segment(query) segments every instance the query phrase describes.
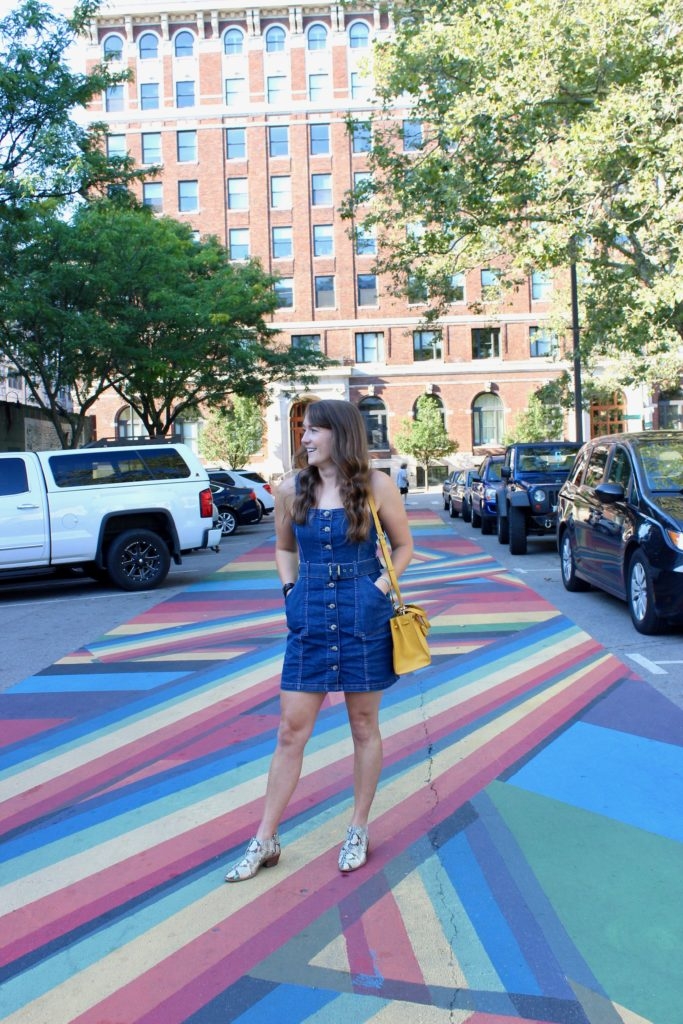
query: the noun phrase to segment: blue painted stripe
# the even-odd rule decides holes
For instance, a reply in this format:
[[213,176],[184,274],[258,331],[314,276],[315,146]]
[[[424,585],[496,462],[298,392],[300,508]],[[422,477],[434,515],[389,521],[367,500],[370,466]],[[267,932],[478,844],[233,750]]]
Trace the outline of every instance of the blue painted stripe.
[[152,690],[188,675],[186,671],[138,672],[125,672],[109,673],[92,670],[86,673],[32,676],[13,687],[12,693],[54,693],[56,689],[65,693],[80,692],[135,691]]

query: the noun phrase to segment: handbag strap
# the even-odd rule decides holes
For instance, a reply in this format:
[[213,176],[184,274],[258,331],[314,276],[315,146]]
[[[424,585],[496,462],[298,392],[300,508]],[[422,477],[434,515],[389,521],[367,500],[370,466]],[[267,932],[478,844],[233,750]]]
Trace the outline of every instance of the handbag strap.
[[396,574],[393,565],[383,528],[380,522],[374,499],[371,494],[369,497],[369,506],[372,513],[385,566],[389,575],[391,588],[394,594],[394,604],[397,612],[401,613],[404,609],[404,605]]

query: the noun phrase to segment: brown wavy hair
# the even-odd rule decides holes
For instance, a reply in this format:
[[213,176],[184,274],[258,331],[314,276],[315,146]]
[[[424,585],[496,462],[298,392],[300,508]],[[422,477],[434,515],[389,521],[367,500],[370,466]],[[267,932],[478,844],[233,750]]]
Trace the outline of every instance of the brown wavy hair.
[[[311,425],[332,430],[331,458],[338,471],[340,492],[348,523],[347,537],[349,541],[359,541],[368,537],[370,526],[370,514],[368,504],[370,489],[370,462],[364,421],[357,407],[350,402],[338,400],[321,400],[308,404],[305,415]],[[315,505],[317,488],[321,481],[318,469],[314,466],[309,466],[305,449],[301,447],[296,455],[296,465],[300,467],[299,484],[292,508],[292,517],[297,524],[305,524],[310,509]]]

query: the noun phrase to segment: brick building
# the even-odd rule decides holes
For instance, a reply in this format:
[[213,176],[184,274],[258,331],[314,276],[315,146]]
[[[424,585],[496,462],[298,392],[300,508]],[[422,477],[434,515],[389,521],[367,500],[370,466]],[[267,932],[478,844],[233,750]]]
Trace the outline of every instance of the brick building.
[[[314,397],[343,397],[359,404],[366,420],[376,466],[390,470],[400,461],[390,442],[403,419],[411,417],[418,397],[429,392],[441,406],[449,435],[460,443],[453,465],[483,448],[500,443],[533,392],[563,369],[553,357],[554,339],[544,328],[554,283],[538,273],[502,303],[495,301],[495,271],[485,266],[454,281],[454,302],[436,331],[420,322],[426,306],[396,294],[390,281],[374,275],[375,239],[362,234],[354,238],[338,210],[348,190],[367,172],[368,132],[363,123],[371,108],[372,84],[367,75],[372,42],[391,31],[390,15],[380,9],[320,3],[250,8],[233,5],[202,9],[177,0],[111,0],[92,20],[86,50],[89,65],[104,58],[132,70],[132,81],[113,88],[91,107],[92,118],[109,123],[109,153],[130,153],[140,165],[160,165],[161,173],[142,187],[142,200],[158,211],[188,222],[196,232],[216,234],[236,260],[255,255],[267,270],[279,275],[280,308],[273,319],[287,344],[312,336],[322,350],[341,365],[325,371],[313,392],[293,396],[275,388],[268,412],[263,468],[274,475],[290,468],[305,402]],[[99,437],[135,431],[129,411],[113,396],[100,404],[96,418]],[[413,146],[420,126],[408,121],[403,145]],[[197,424],[184,424],[189,441],[195,443]],[[352,133],[346,128],[349,114],[360,124]]]

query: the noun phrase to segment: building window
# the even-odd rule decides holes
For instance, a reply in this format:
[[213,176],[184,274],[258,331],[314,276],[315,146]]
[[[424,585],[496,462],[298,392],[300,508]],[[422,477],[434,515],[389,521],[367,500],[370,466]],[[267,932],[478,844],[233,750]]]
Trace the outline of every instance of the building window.
[[352,129],[352,152],[355,154],[367,153],[371,150],[372,140],[371,128],[369,122],[354,122]]
[[192,33],[184,29],[176,35],[174,39],[174,53],[176,57],[192,57],[194,53],[194,37]]
[[451,303],[464,302],[465,298],[465,273],[457,273],[450,276],[447,288],[447,300]]
[[142,163],[147,165],[154,164],[158,164],[162,162],[162,148],[161,133],[157,132],[151,133],[142,133],[141,139],[142,147]]
[[245,177],[236,177],[227,179],[227,200],[228,208],[232,210],[244,210],[248,209],[248,179]]
[[320,334],[297,334],[291,336],[291,348],[305,348],[320,351],[321,347],[321,338]]
[[350,93],[352,99],[365,100],[369,98],[370,89],[368,81],[359,71],[352,71],[350,75]]
[[353,185],[355,200],[356,203],[360,204],[368,201],[372,193],[372,174],[368,171],[356,171],[353,176]]
[[272,227],[272,255],[274,259],[284,259],[291,258],[293,253],[293,243],[292,228],[288,226]]
[[199,209],[198,188],[198,182],[195,180],[178,181],[178,206],[179,212],[194,212]]
[[313,225],[313,250],[314,256],[332,256],[334,252],[333,224]]
[[332,189],[332,175],[328,173],[322,174],[313,174],[311,177],[311,201],[313,206],[329,206],[333,205]]
[[143,205],[149,207],[156,212],[161,212],[163,208],[163,199],[162,184],[158,182],[147,182],[143,184]]
[[552,290],[552,278],[550,274],[539,271],[534,271],[531,275],[531,296],[533,301],[549,301]]
[[159,99],[159,83],[143,83],[140,87],[140,106],[142,110],[158,109],[160,104]]
[[248,229],[240,228],[234,228],[229,230],[229,251],[231,260],[245,260],[249,258],[249,233]]
[[420,149],[423,141],[422,122],[414,119],[408,119],[403,121],[402,126],[403,148],[404,152],[415,151]]
[[108,86],[105,92],[105,110],[108,112],[114,112],[123,111],[124,107],[124,90],[123,85]]
[[177,132],[176,143],[177,141],[177,156],[178,162],[197,162],[197,134],[196,130],[182,130]]
[[363,49],[369,47],[370,30],[366,22],[359,21],[353,23],[349,29],[349,45],[351,49],[359,48]]
[[243,128],[226,128],[226,159],[246,159],[246,130]]
[[106,61],[122,61],[123,57],[123,39],[117,35],[110,35],[104,40],[103,47],[103,53]]
[[244,43],[244,37],[242,31],[235,27],[231,27],[224,33],[223,42],[224,53],[227,55],[238,55],[243,53]]
[[477,396],[472,406],[473,420],[473,446],[492,445],[499,445],[504,435],[504,414],[502,401],[496,394],[484,393]]
[[429,296],[428,286],[424,279],[418,275],[409,275],[407,281],[406,294],[409,305],[425,304],[428,300]]
[[229,107],[241,106],[246,98],[246,80],[242,77],[233,77],[225,79],[225,105]]
[[328,34],[327,28],[321,24],[314,24],[308,29],[307,36],[307,50],[322,50],[327,48]]
[[[605,435],[624,432],[627,428],[626,415],[626,402],[623,393],[616,391],[598,401],[591,401],[590,408],[591,437],[597,437]],[[660,429],[670,428],[679,429],[683,424],[683,417],[679,408],[679,423],[676,423],[676,419],[663,421],[661,398],[659,423]]]
[[292,204],[291,199],[291,177],[288,175],[278,175],[270,177],[270,185],[271,207],[277,209],[290,209]]
[[289,129],[287,125],[271,125],[268,129],[269,157],[289,156]]
[[324,276],[316,276],[314,280],[315,304],[316,308],[334,308],[335,304],[335,298],[334,275],[326,275]]
[[485,301],[495,301],[500,297],[501,291],[501,271],[494,268],[483,268],[480,272],[480,276],[482,299]]
[[488,328],[475,328],[471,330],[472,344],[472,359],[500,358],[500,328],[486,327]]
[[272,26],[267,30],[265,35],[266,51],[268,53],[284,51],[286,42],[286,35],[285,31],[280,25]]
[[414,361],[436,360],[442,358],[442,338],[439,331],[429,330],[418,330],[413,332],[413,357]]
[[287,77],[283,75],[273,75],[266,78],[266,97],[269,104],[283,103],[288,98],[287,81]]
[[195,106],[195,84],[193,80],[176,82],[176,107],[180,108],[187,107]]
[[330,153],[330,125],[326,123],[312,123],[309,127],[309,147],[311,155],[324,155]]
[[377,277],[373,274],[357,274],[357,300],[359,306],[373,306],[377,305]]
[[357,332],[355,338],[356,362],[360,363],[373,362],[381,362],[383,358],[383,332]]
[[329,97],[329,88],[330,78],[327,73],[313,73],[308,75],[308,96],[310,101],[314,102]]
[[557,354],[558,346],[557,336],[546,328],[542,327],[529,327],[529,351],[530,357],[552,357]]
[[367,440],[369,448],[375,450],[388,448],[387,415],[385,404],[381,399],[374,397],[368,397],[361,400],[358,407],[364,422]]
[[377,251],[377,244],[374,229],[366,229],[362,227],[357,227],[355,233],[355,250],[357,255],[375,255]]
[[[662,392],[658,399],[657,405],[659,429],[670,429],[683,430],[683,390]],[[621,395],[622,406],[624,417],[625,415],[625,404]]]
[[141,60],[158,58],[159,52],[159,40],[157,34],[150,32],[145,32],[140,37],[138,45],[139,55]]
[[115,135],[108,135],[106,141],[106,150],[108,158],[125,158],[127,154],[126,139],[126,134],[117,134]]
[[293,308],[294,304],[293,287],[293,278],[281,278],[275,282],[274,288],[277,300],[277,304],[278,308]]

